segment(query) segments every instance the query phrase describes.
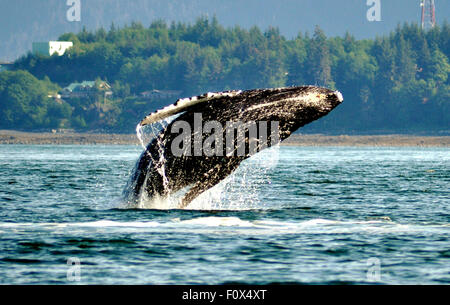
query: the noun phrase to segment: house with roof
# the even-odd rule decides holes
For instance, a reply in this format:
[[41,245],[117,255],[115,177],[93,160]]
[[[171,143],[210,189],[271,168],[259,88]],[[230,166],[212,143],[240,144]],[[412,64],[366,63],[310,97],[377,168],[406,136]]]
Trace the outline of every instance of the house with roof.
[[177,90],[161,90],[153,89],[155,90],[141,92],[140,95],[145,98],[151,100],[169,99],[172,98],[179,98],[182,92],[183,91]]
[[104,92],[104,97],[112,96],[111,86],[107,82],[103,81],[95,82],[97,81],[84,81],[80,83],[72,83],[66,87],[61,91],[61,98],[87,98],[93,96],[98,93],[99,90]]

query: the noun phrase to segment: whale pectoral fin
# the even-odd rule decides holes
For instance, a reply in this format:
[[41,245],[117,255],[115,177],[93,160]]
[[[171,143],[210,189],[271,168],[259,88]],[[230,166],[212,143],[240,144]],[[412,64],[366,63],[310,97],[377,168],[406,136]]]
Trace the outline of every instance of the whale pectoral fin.
[[199,182],[197,182],[185,195],[181,201],[180,205],[179,203],[179,209],[183,209],[189,205],[189,203],[193,201],[196,197],[211,187],[208,187],[207,183]]
[[217,184],[227,176],[228,174],[224,175],[216,174],[211,177],[208,176],[204,179],[194,184],[194,186],[186,193],[178,207],[182,209],[188,206],[190,202],[191,202],[198,196],[202,193],[209,189]]
[[241,94],[242,91],[228,91],[212,93],[208,93],[198,96],[194,96],[190,98],[185,98],[177,100],[174,104],[169,105],[161,109],[151,113],[144,118],[138,125],[143,126],[150,124],[163,120],[173,115],[178,114],[182,112],[187,111],[197,105],[202,103],[206,103],[215,100],[219,100],[225,98],[229,98]]
[[231,159],[225,164],[218,164],[207,173],[206,173],[202,179],[194,184],[191,188],[185,195],[179,205],[179,208],[182,209],[186,207],[198,196],[202,193],[211,188],[227,177],[229,175],[238,167],[240,163],[243,159],[238,157],[233,158],[235,159]]

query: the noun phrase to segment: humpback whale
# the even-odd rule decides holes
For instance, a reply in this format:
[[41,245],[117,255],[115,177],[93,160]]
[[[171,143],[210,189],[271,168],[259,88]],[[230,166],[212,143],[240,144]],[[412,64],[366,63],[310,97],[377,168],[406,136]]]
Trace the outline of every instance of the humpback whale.
[[287,138],[299,128],[327,114],[343,101],[342,93],[325,88],[312,86],[292,87],[211,93],[178,100],[173,104],[149,114],[138,125],[138,130],[144,126],[173,118],[148,144],[138,160],[124,192],[127,201],[137,203],[142,197],[151,198],[155,196],[166,197],[181,190],[187,189],[179,204],[179,208],[184,208],[201,193],[214,186],[233,172],[243,160],[263,149],[279,143]]

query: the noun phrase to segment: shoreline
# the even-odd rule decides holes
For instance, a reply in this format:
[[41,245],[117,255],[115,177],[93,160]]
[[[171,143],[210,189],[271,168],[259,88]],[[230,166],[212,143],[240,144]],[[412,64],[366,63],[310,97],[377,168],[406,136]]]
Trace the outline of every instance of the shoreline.
[[332,135],[334,136],[319,134],[294,134],[284,141],[282,145],[299,146],[343,146],[366,147],[450,147],[450,136],[426,136],[404,135],[399,134],[389,135]]
[[[282,143],[282,145],[291,146],[363,146],[386,147],[390,146],[411,147],[450,147],[450,136],[425,136],[403,135],[344,135],[334,136],[319,134],[294,134]],[[9,130],[0,130],[0,144],[44,145],[140,145],[138,140],[135,134],[116,134],[94,133],[56,133],[44,132],[40,133],[34,132],[25,132]]]

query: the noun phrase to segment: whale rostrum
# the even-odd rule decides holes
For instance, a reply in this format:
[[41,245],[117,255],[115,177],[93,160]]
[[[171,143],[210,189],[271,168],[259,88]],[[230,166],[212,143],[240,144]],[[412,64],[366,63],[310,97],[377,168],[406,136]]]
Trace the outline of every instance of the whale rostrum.
[[201,193],[216,185],[234,171],[243,160],[264,149],[280,143],[301,127],[327,114],[344,100],[340,92],[321,87],[307,86],[269,89],[260,89],[218,92],[180,99],[173,104],[149,114],[139,123],[138,128],[177,116],[151,140],[137,162],[124,193],[129,203],[138,202],[142,197],[151,198],[155,196],[166,197],[182,189],[188,189],[178,206],[184,208]]

